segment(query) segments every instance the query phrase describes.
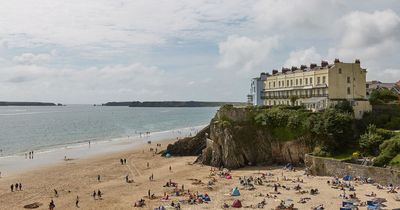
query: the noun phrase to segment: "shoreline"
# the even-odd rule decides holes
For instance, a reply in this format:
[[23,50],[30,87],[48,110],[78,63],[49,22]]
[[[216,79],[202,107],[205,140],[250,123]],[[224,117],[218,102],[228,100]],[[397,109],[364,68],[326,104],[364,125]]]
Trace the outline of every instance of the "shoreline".
[[34,150],[34,159],[26,159],[25,155],[20,153],[8,156],[0,157],[0,167],[1,177],[6,177],[30,171],[38,168],[50,166],[65,162],[65,158],[74,160],[81,159],[90,158],[103,155],[127,151],[141,147],[147,143],[147,141],[158,142],[171,141],[191,135],[195,135],[200,130],[207,125],[199,125],[201,126],[188,127],[169,130],[150,133],[149,135],[121,137],[104,140],[99,140],[95,141],[91,140],[89,146],[89,140],[46,148],[39,150]]

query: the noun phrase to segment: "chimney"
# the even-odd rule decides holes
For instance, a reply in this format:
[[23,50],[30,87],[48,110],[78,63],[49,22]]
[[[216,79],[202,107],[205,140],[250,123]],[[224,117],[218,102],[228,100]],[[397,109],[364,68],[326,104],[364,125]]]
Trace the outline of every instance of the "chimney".
[[318,64],[313,63],[311,64],[310,65],[311,70],[312,69],[318,66],[316,65]]
[[360,64],[360,60],[358,59],[356,59],[355,62],[356,64]]
[[274,75],[278,73],[278,70],[274,69],[273,71],[272,69],[272,75]]
[[326,61],[321,61],[321,67],[325,67],[328,66],[328,62]]
[[337,57],[334,61],[334,63],[340,63],[340,61]]
[[305,65],[301,65],[300,69],[303,70],[304,70],[308,67]]

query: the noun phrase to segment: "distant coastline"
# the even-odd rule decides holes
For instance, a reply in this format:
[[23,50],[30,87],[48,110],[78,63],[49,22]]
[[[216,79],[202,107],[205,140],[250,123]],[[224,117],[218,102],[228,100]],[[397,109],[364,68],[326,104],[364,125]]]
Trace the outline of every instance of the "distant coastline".
[[104,106],[118,106],[139,107],[216,107],[221,106],[227,104],[232,104],[236,106],[244,105],[247,103],[241,102],[215,102],[193,101],[146,101],[142,102],[138,101],[128,101],[124,102],[108,102],[104,104],[101,105]]
[[0,106],[62,106],[62,104],[58,104],[46,102],[10,102],[0,101]]

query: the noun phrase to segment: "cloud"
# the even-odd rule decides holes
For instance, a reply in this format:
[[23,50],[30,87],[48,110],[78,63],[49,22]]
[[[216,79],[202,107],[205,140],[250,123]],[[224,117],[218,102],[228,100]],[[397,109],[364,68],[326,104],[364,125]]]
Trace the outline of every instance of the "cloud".
[[375,59],[391,54],[395,51],[398,51],[398,47],[400,46],[400,18],[393,10],[384,10],[382,11],[376,11],[371,13],[358,11],[354,11],[340,19],[337,24],[339,33],[338,32],[339,41],[338,46],[331,48],[329,53],[331,57],[338,55],[347,59],[353,59],[355,55],[364,60]]
[[17,64],[24,64],[28,65],[33,64],[42,64],[47,63],[51,60],[52,56],[55,56],[55,51],[54,51],[50,54],[45,54],[47,53],[40,54],[26,53],[16,56],[13,57],[13,62]]
[[264,64],[268,62],[269,58],[271,52],[278,47],[279,43],[278,37],[270,37],[259,39],[254,39],[244,36],[240,36],[234,35],[229,37],[224,41],[219,44],[219,48],[220,60],[217,67],[221,69],[227,69],[234,72],[241,74],[247,74],[256,72],[260,71]]
[[315,47],[313,47],[303,50],[299,50],[290,52],[289,58],[286,60],[285,65],[285,66],[289,67],[294,66],[299,66],[303,64],[307,65],[311,63],[315,63],[320,61],[322,60],[322,56],[316,51]]

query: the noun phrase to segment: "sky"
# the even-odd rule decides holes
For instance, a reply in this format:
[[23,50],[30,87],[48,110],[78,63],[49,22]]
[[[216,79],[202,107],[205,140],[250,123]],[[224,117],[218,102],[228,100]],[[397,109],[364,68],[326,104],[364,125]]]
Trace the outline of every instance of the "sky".
[[25,0],[0,0],[0,101],[41,101],[71,104],[84,103],[91,104],[111,101],[180,100],[224,101],[245,101],[250,88],[250,80],[263,72],[304,64],[320,63],[322,59],[332,63],[335,58],[348,63],[360,58],[362,67],[368,69],[367,79],[388,82],[400,81],[400,1],[395,0],[210,0]]

